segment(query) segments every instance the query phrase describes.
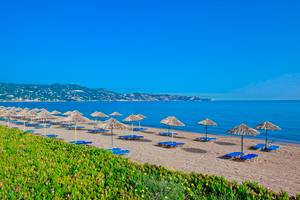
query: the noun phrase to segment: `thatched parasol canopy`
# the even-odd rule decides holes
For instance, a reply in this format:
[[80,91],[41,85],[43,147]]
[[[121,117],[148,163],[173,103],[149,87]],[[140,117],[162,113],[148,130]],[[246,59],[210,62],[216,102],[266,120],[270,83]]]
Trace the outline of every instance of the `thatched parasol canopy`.
[[198,122],[198,124],[205,126],[217,126],[217,123],[207,118],[203,120]]
[[128,122],[131,122],[138,121],[141,119],[136,115],[132,114],[130,115],[126,118],[122,121]]
[[160,123],[170,126],[185,126],[185,124],[179,120],[174,116],[170,116],[160,121]]
[[56,117],[57,116],[53,116],[47,112],[41,112],[37,114],[34,118],[34,119],[38,120],[42,120],[55,119]]
[[49,113],[53,115],[57,115],[61,114],[61,112],[56,110],[53,111]]
[[109,115],[115,117],[122,116],[122,114],[118,112],[114,112]]
[[94,112],[90,115],[93,117],[106,118],[110,117],[109,116],[102,112],[95,111],[97,112]]
[[36,113],[40,111],[40,109],[36,108],[32,109],[31,111]]
[[274,131],[281,130],[281,129],[280,127],[276,125],[271,122],[265,121],[267,122],[263,122],[263,123],[256,126],[255,128],[259,130],[269,130]]
[[118,129],[123,130],[128,129],[128,126],[124,124],[113,118],[111,118],[103,122],[99,122],[97,126],[99,128],[112,130],[113,129]]
[[91,120],[85,117],[78,113],[74,112],[72,113],[67,117],[65,119],[66,122],[83,123],[88,123],[92,122]]
[[51,114],[49,111],[44,108],[43,108],[41,109],[40,109],[39,113],[42,113]]
[[147,117],[141,114],[137,114],[136,117],[137,115],[137,119],[138,117],[140,121],[146,118],[147,118]]
[[72,114],[76,114],[74,113],[82,115],[82,113],[76,110],[72,110],[74,111],[68,111],[64,113],[63,114],[63,115],[70,116]]
[[248,136],[255,136],[259,134],[259,131],[256,130],[247,126],[246,124],[241,124],[228,131],[228,133],[235,135]]

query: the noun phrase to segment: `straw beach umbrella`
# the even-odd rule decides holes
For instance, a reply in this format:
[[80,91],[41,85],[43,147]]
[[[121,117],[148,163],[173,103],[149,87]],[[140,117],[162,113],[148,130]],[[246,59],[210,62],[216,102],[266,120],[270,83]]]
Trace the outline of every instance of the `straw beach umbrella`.
[[263,122],[263,123],[256,126],[255,128],[259,130],[265,130],[265,149],[269,148],[268,147],[268,131],[277,131],[282,129],[278,126],[270,122],[266,121],[267,122]]
[[100,122],[97,127],[102,129],[106,129],[111,130],[111,147],[112,149],[114,145],[113,142],[113,130],[115,129],[124,130],[128,128],[128,126],[124,124],[113,118],[111,118],[103,122]]
[[76,114],[74,113],[81,115],[82,115],[82,113],[76,110],[72,110],[74,111],[68,111],[64,113],[63,114],[63,115],[68,116],[70,116],[72,114]]
[[77,141],[77,124],[80,123],[90,123],[91,121],[91,120],[83,116],[77,112],[72,112],[74,113],[71,113],[68,117],[64,119],[66,123],[67,122],[73,122],[75,125],[74,131],[75,135],[75,141]]
[[[97,119],[100,118],[106,118],[110,117],[102,112],[101,112],[96,111],[92,113],[91,116]],[[95,120],[96,122],[97,125],[98,120]]]
[[133,124],[135,121],[139,121],[140,119],[141,118],[136,115],[132,114],[130,115],[122,121],[127,122],[131,122],[132,128],[132,133],[134,128]]
[[208,130],[208,126],[217,126],[217,123],[207,118],[208,119],[205,119],[197,123],[203,126],[205,126],[206,132],[205,131],[206,135],[206,140],[208,138],[207,133],[208,135],[208,131],[206,130]]
[[256,130],[247,126],[246,124],[241,124],[228,131],[228,133],[235,135],[240,135],[241,137],[241,152],[243,156],[244,153],[244,136],[255,136],[259,134],[259,131]]
[[110,116],[115,117],[123,116],[122,115],[122,114],[118,112],[114,112],[110,114]]
[[53,115],[57,115],[61,114],[61,112],[56,110],[53,111],[49,113]]
[[[168,131],[169,133],[170,127],[178,127],[185,126],[185,124],[179,120],[174,116],[170,116],[160,121],[160,123],[168,126]],[[171,132],[172,138],[172,144],[173,142],[173,132]]]
[[34,119],[38,120],[42,120],[43,122],[44,130],[44,134],[46,134],[47,130],[46,125],[46,121],[51,119],[55,119],[56,117],[51,115],[50,112],[46,111],[42,111],[36,115]]
[[107,118],[110,117],[102,112],[95,111],[97,112],[94,112],[90,115],[93,117],[103,118]]

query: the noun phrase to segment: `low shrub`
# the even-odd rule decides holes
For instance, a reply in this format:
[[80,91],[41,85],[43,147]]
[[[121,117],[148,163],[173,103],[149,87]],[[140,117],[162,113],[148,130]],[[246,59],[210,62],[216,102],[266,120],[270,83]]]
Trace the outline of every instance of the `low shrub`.
[[128,159],[116,156],[105,150],[92,147],[74,145],[55,140],[29,135],[17,130],[0,127],[0,198],[3,199],[213,199],[250,199],[296,199],[296,197],[290,197],[285,193],[276,193],[249,181],[242,184],[232,183],[222,177],[214,176],[209,176],[193,173],[185,173],[168,170],[162,167],[146,164],[144,165],[132,162]]

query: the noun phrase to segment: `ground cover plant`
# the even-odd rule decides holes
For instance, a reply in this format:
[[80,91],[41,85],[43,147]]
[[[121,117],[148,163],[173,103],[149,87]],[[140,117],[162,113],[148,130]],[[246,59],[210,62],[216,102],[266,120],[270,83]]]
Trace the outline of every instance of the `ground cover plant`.
[[250,199],[296,199],[296,197],[290,197],[285,193],[276,193],[249,181],[242,184],[232,183],[222,177],[214,176],[209,176],[193,173],[184,173],[175,171],[171,171],[164,168],[146,164],[143,165],[132,162],[128,159],[116,156],[105,150],[93,147],[81,146],[66,143],[62,141],[31,135],[15,129],[9,129],[5,127],[0,127],[0,199],[117,199]]

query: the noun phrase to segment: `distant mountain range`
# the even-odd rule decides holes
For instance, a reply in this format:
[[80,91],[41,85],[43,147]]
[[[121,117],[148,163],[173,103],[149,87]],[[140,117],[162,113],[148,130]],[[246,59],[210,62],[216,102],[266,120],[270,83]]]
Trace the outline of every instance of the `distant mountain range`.
[[202,98],[198,96],[183,96],[179,95],[157,94],[135,93],[127,94],[123,94],[115,92],[100,88],[98,89],[89,88],[82,86],[74,84],[54,84],[50,85],[28,84],[16,84],[0,83],[0,101],[210,101],[210,98]]

